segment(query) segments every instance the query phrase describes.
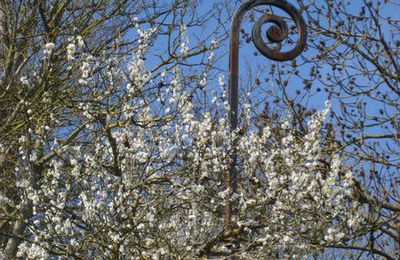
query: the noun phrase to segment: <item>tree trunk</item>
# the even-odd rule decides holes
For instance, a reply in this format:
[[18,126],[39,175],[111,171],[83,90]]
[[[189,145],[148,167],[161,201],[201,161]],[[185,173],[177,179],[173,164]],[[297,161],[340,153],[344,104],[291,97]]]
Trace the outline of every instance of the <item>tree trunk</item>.
[[4,253],[5,260],[12,259],[16,259],[16,258],[18,247],[21,242],[21,240],[17,237],[21,237],[25,228],[26,224],[21,221],[19,221],[15,223],[12,231],[12,236],[14,237],[9,238]]
[[32,215],[32,203],[27,203],[25,202],[21,208],[20,215],[19,217],[24,221],[16,221],[14,224],[10,238],[8,239],[6,247],[4,252],[4,256],[5,260],[12,259],[16,259],[17,254],[18,250],[18,247],[22,241],[20,238],[23,237],[24,231],[26,227],[24,220],[28,220]]

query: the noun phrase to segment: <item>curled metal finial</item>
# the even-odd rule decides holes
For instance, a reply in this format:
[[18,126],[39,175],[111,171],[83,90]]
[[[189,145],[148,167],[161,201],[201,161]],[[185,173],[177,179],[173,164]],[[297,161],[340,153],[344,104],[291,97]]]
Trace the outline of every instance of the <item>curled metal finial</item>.
[[[307,36],[305,23],[302,17],[294,8],[294,7],[285,1],[276,1],[278,3],[276,5],[289,14],[295,23],[298,30],[298,39],[295,46],[291,50],[281,53],[279,49],[271,49],[264,41],[262,35],[262,26],[267,23],[273,23],[274,25],[270,27],[267,31],[267,37],[270,42],[275,43],[280,43],[285,40],[288,36],[288,27],[286,22],[280,17],[275,15],[269,14],[265,14],[261,17],[258,20],[253,27],[252,34],[253,41],[258,51],[268,58],[273,60],[280,61],[284,61],[293,59],[299,55],[304,49],[306,45],[306,40]],[[268,2],[268,1],[257,1],[258,2]],[[275,1],[269,1],[270,3]]]
[[[285,0],[250,0],[241,5],[235,14],[233,19],[230,34],[229,78],[229,94],[230,114],[229,114],[231,129],[236,129],[238,125],[238,100],[239,48],[239,37],[240,25],[246,12],[258,6],[274,6],[280,9],[289,15],[296,25],[298,33],[298,38],[296,44],[291,50],[282,52],[280,48],[270,48],[262,36],[262,27],[267,23],[273,24],[267,31],[267,39],[272,43],[277,43],[281,44],[288,36],[288,27],[283,18],[272,14],[265,14],[259,18],[253,27],[252,34],[253,42],[260,53],[270,59],[278,61],[284,61],[293,59],[299,55],[305,48],[307,39],[307,32],[305,22],[301,15],[296,8]],[[225,179],[228,189],[226,206],[225,223],[228,229],[232,227],[231,220],[233,207],[231,201],[231,195],[236,192],[237,182],[237,175],[235,167],[237,161],[237,157],[234,153],[230,170]]]

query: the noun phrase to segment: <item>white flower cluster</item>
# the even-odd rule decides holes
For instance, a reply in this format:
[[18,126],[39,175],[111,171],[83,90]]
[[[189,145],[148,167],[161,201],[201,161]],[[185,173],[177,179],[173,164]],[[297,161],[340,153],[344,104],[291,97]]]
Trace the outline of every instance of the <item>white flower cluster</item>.
[[50,56],[52,52],[55,47],[55,44],[51,42],[45,44],[43,52],[44,52],[45,57],[49,57]]
[[242,209],[240,222],[251,236],[258,236],[263,245],[268,244],[267,251],[284,252],[289,255],[309,252],[315,245],[313,241],[332,243],[337,243],[342,241],[349,229],[346,223],[352,223],[352,228],[357,229],[363,220],[360,213],[360,205],[351,198],[353,194],[353,177],[351,172],[346,172],[341,164],[339,156],[335,155],[329,157],[321,151],[322,146],[319,139],[319,133],[324,119],[329,109],[329,103],[327,108],[321,112],[316,114],[309,123],[309,133],[304,136],[296,136],[295,132],[289,130],[288,122],[283,122],[280,127],[286,133],[279,142],[271,141],[271,127],[264,128],[261,136],[254,132],[244,136],[239,139],[240,154],[242,159],[244,179],[239,196],[239,203]]
[[19,250],[17,256],[20,257],[27,259],[47,259],[49,256],[46,250],[40,246],[34,243],[29,243],[31,244],[26,243],[22,243],[19,247]]
[[129,78],[130,83],[127,86],[129,94],[133,96],[140,93],[141,87],[146,84],[150,78],[151,74],[146,70],[145,65],[145,59],[144,57],[149,44],[152,40],[153,36],[157,30],[154,27],[147,30],[143,29],[136,23],[137,33],[139,37],[137,49],[133,52],[132,61],[128,65],[128,69],[130,73]]
[[[229,253],[230,249],[224,246],[224,214],[228,189],[224,179],[231,166],[233,154],[237,154],[239,180],[237,192],[230,197],[236,209],[233,221],[237,224],[240,250],[234,253],[253,259],[266,259],[281,255],[285,257],[305,255],[326,244],[341,243],[362,226],[363,207],[353,200],[353,175],[342,166],[339,155],[324,153],[320,133],[324,119],[329,110],[329,105],[321,112],[315,114],[308,124],[308,133],[301,135],[291,130],[289,119],[275,127],[269,126],[259,129],[249,127],[240,131],[231,131],[226,117],[229,107],[226,102],[217,103],[218,95],[213,98],[214,111],[197,109],[191,98],[193,93],[184,86],[179,68],[175,68],[172,78],[153,103],[138,93],[149,85],[149,73],[145,72],[143,56],[155,30],[144,31],[137,27],[141,42],[130,63],[128,77],[120,70],[113,70],[110,79],[122,82],[117,90],[119,101],[112,109],[103,109],[104,117],[98,122],[89,104],[83,103],[78,106],[80,113],[75,115],[87,123],[83,140],[91,142],[92,146],[71,145],[54,142],[53,151],[58,153],[46,165],[40,181],[33,188],[22,175],[20,186],[31,205],[33,214],[28,223],[29,234],[19,248],[19,257],[44,259],[53,253],[45,250],[54,249],[57,254],[91,259],[101,257],[116,259],[191,259],[216,253]],[[81,77],[84,81],[90,77],[90,65],[82,62]],[[35,154],[21,147],[20,153],[27,158],[37,158]],[[242,108],[247,115],[242,120],[251,120],[248,112],[251,108],[249,103]],[[221,93],[224,100],[224,79],[220,77]],[[72,60],[75,50],[71,47],[68,59]],[[21,140],[22,147],[26,140]]]
[[[218,45],[218,41],[215,39],[214,38],[211,42],[210,47],[210,51],[207,57],[209,65],[210,64],[211,64],[215,55],[215,52]],[[204,88],[206,85],[208,77],[209,69],[210,71],[210,66],[207,66],[205,70],[202,74],[200,79],[199,86],[200,88]]]
[[70,61],[75,59],[75,55],[77,48],[81,48],[84,46],[84,42],[82,37],[81,36],[78,36],[74,37],[69,37],[68,42],[69,42],[66,48],[67,48],[67,60]]
[[189,45],[189,38],[187,34],[187,27],[185,25],[181,25],[180,27],[181,41],[181,49],[180,51],[182,55],[187,55],[189,50],[188,43]]

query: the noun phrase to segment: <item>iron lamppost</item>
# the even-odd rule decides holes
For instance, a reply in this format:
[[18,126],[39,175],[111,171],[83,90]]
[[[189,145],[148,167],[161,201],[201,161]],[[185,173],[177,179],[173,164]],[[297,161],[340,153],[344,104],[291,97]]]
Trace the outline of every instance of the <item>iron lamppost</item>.
[[[285,0],[251,0],[242,4],[236,12],[233,18],[230,33],[229,76],[229,97],[230,111],[229,116],[230,126],[232,131],[236,129],[238,125],[238,95],[239,53],[239,37],[240,25],[243,19],[245,13],[253,8],[260,6],[273,6],[280,9],[289,15],[296,25],[298,33],[298,38],[294,47],[290,51],[281,52],[280,49],[272,49],[264,41],[262,34],[262,26],[267,23],[273,24],[267,31],[267,39],[272,43],[282,43],[288,36],[289,32],[287,24],[282,17],[271,14],[265,14],[257,20],[252,29],[252,39],[255,46],[261,54],[270,59],[277,61],[285,61],[293,59],[299,55],[305,49],[307,38],[307,31],[305,22],[298,10],[292,5]],[[237,170],[236,172],[237,156],[235,151],[229,171],[225,176],[225,180],[228,191],[227,193],[225,215],[225,230],[229,231],[233,226],[231,222],[234,208],[231,201],[232,194],[236,192],[237,186]]]

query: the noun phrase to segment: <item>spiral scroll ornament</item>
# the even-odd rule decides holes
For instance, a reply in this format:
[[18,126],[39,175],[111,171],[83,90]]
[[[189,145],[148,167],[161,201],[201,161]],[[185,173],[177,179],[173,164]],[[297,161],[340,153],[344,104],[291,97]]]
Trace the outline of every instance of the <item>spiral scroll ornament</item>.
[[[293,48],[288,51],[281,51],[281,48],[270,48],[262,36],[262,27],[266,24],[272,24],[267,31],[267,38],[270,43],[275,43],[282,44],[284,40],[288,38],[289,32],[286,21],[281,17],[271,14],[265,14],[259,18],[252,28],[252,38],[255,46],[261,54],[270,59],[277,61],[286,61],[296,58],[305,49],[307,40],[307,30],[305,22],[298,10],[292,5],[285,0],[251,0],[242,4],[234,15],[230,33],[229,75],[229,97],[230,111],[229,115],[231,130],[235,130],[238,125],[238,96],[239,54],[239,35],[241,23],[246,12],[258,6],[273,6],[278,8],[287,13],[294,22],[297,29],[298,39]],[[234,211],[234,207],[231,201],[231,196],[236,192],[237,186],[237,173],[236,171],[237,157],[235,152],[232,157],[232,163],[229,172],[225,178],[228,191],[226,200],[225,223],[227,231],[232,229],[234,225],[231,221]]]
[[[298,31],[298,39],[295,46],[290,51],[282,52],[278,50],[269,48],[267,44],[263,41],[262,34],[262,26],[267,23],[273,23],[274,25],[269,28],[267,32],[267,37],[270,42],[275,43],[280,43],[285,40],[288,36],[288,28],[287,24],[281,17],[274,15],[270,14],[266,14],[259,18],[253,27],[252,34],[253,41],[258,51],[268,58],[273,60],[280,61],[284,61],[293,59],[299,55],[304,49],[306,45],[307,32],[305,23],[301,15],[288,3],[284,1],[275,1],[280,4],[276,5],[289,14],[295,23]],[[260,2],[269,2],[267,1],[257,1]]]

